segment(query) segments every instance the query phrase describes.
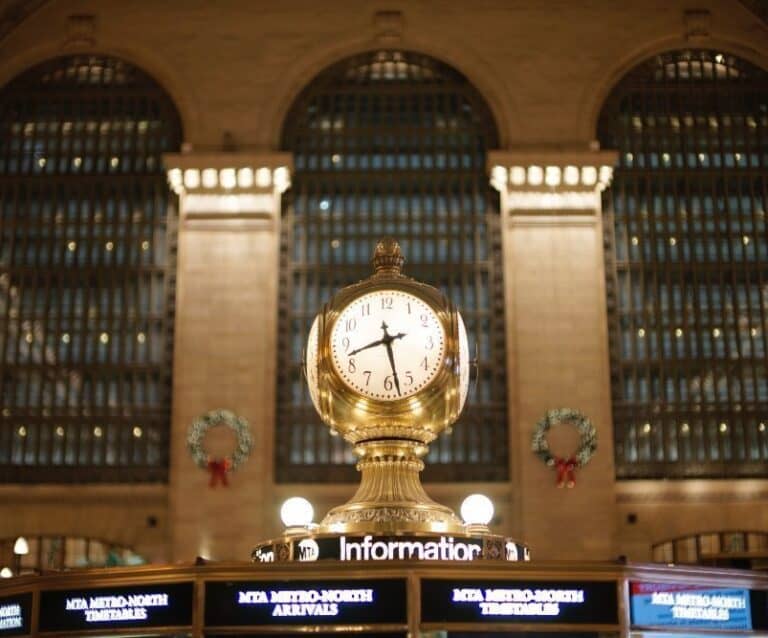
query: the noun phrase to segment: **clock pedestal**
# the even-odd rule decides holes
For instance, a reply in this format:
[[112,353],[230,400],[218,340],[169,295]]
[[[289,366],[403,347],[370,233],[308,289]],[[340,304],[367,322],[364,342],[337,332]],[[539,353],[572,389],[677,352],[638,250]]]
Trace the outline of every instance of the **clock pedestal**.
[[347,533],[361,532],[385,534],[403,532],[460,533],[464,531],[461,522],[449,508],[430,499],[424,490],[419,475],[425,466],[421,458],[427,453],[427,446],[419,442],[406,440],[385,440],[360,443],[355,446],[355,452],[360,458],[356,467],[361,473],[361,482],[357,491],[350,501],[331,510],[321,522],[320,532]]

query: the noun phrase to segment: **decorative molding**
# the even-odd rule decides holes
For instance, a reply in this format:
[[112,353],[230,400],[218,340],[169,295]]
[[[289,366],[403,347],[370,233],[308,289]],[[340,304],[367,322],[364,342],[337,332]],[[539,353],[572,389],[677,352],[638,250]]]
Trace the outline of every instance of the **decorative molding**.
[[609,185],[613,174],[613,167],[617,160],[617,152],[607,151],[559,152],[552,151],[536,152],[494,152],[489,153],[488,162],[491,183],[502,195],[502,205],[504,212],[510,215],[525,214],[529,215],[583,213],[587,210],[593,214],[599,211],[601,206],[601,191]]
[[621,505],[636,504],[705,503],[746,503],[760,501],[768,501],[768,481],[760,479],[750,480],[743,479],[730,481],[698,479],[680,481],[616,481],[616,502]]
[[378,44],[385,46],[394,46],[399,44],[402,39],[402,34],[405,23],[403,15],[400,11],[379,11],[374,14],[373,22],[375,31],[375,39]]
[[690,9],[684,11],[683,16],[684,32],[684,36],[687,41],[693,43],[700,43],[705,41],[711,37],[711,14],[709,10],[701,9]]
[[65,47],[86,48],[90,48],[96,46],[96,30],[97,24],[95,16],[90,14],[74,14],[67,17],[67,30],[64,45]]
[[272,227],[280,212],[280,197],[290,186],[291,155],[286,153],[273,153],[257,154],[224,152],[216,153],[201,153],[190,152],[179,154],[167,154],[163,157],[170,186],[180,198],[180,215],[184,222],[209,228],[224,224],[223,228],[230,228],[233,221],[250,225],[254,222],[258,225]]

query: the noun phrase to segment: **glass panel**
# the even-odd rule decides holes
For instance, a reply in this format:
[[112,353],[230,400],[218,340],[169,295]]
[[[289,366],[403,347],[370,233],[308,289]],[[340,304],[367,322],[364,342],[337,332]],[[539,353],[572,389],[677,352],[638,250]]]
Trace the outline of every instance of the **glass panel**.
[[611,93],[600,116],[599,136],[602,147],[619,149],[620,157],[611,188],[602,194],[605,214],[607,275],[616,467],[618,478],[748,477],[768,475],[768,434],[764,417],[768,412],[768,379],[766,375],[768,316],[768,227],[765,195],[768,190],[768,73],[725,53],[701,51],[676,51],[655,57],[629,73]]
[[[167,471],[167,437],[169,425],[175,253],[175,203],[168,190],[160,153],[179,149],[181,136],[179,118],[169,98],[150,77],[120,60],[98,56],[72,56],[46,62],[15,79],[0,92],[0,372],[3,406],[0,415],[0,482],[135,481],[164,481]],[[162,432],[163,453],[147,456],[147,438],[131,436],[137,426],[144,431]]]
[[278,481],[332,481],[355,479],[351,450],[340,438],[331,438],[314,411],[301,372],[301,356],[312,319],[335,290],[368,276],[375,241],[388,234],[399,239],[406,258],[405,273],[438,287],[457,304],[467,325],[471,342],[478,345],[480,377],[473,397],[452,434],[432,443],[425,478],[429,480],[504,480],[507,475],[507,422],[504,323],[497,194],[492,191],[486,172],[486,150],[497,146],[498,138],[493,117],[477,91],[455,70],[425,56],[395,51],[378,51],[348,59],[323,72],[297,99],[283,131],[283,148],[294,153],[295,174],[283,205],[279,368],[277,405]]
[[697,542],[697,537],[688,537],[690,538],[679,539],[674,541],[674,562],[683,563],[696,563],[698,560]]

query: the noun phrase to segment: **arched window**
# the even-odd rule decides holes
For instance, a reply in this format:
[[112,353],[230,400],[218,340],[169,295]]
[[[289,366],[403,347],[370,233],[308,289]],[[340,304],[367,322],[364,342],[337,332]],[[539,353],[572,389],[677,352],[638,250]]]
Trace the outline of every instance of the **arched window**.
[[406,256],[405,273],[442,289],[462,311],[473,341],[479,345],[480,377],[474,397],[453,432],[432,444],[425,476],[433,480],[500,480],[507,476],[507,426],[504,325],[497,196],[490,187],[486,171],[486,150],[497,147],[498,137],[493,117],[486,103],[463,75],[432,58],[408,52],[378,50],[347,59],[322,72],[295,101],[283,129],[283,148],[293,153],[295,172],[283,206],[277,434],[277,479],[283,481],[350,481],[355,474],[348,445],[331,437],[314,412],[301,372],[302,350],[312,318],[336,290],[370,275],[372,251],[377,240],[389,234],[399,240]]
[[181,138],[180,119],[169,97],[149,76],[121,60],[96,55],[58,58],[25,72],[0,90],[0,376],[3,397],[0,418],[0,482],[83,481],[160,481],[166,478],[169,422],[176,231],[176,207],[166,185],[160,153],[178,150]]
[[710,51],[679,51],[660,55],[631,71],[615,88],[605,104],[599,121],[599,137],[603,147],[619,149],[620,159],[611,187],[604,195],[603,205],[606,212],[608,295],[616,465],[619,478],[654,477],[740,477],[768,475],[768,377],[766,367],[768,316],[768,73],[731,55]]

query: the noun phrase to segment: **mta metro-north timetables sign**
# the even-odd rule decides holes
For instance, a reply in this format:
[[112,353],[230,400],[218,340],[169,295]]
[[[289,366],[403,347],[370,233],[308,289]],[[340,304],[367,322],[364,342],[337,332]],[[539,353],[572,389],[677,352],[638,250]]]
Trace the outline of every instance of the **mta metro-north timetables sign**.
[[632,624],[636,626],[649,626],[703,629],[752,630],[752,622],[750,593],[748,589],[728,587],[712,587],[683,584],[632,582],[630,586],[630,600]]

